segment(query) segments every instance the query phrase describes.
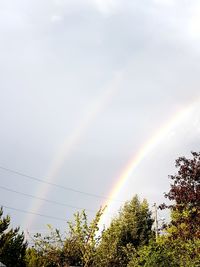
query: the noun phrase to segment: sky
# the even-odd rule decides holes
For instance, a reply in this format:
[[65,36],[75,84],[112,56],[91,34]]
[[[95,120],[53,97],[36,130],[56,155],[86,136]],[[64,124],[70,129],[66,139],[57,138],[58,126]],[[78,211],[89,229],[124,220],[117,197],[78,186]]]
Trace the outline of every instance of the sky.
[[[85,208],[89,218],[93,218],[99,207],[106,204],[110,207],[104,216],[104,223],[108,223],[124,202],[136,194],[148,200],[150,206],[164,202],[163,193],[170,189],[168,175],[176,172],[174,165],[175,159],[181,156],[190,156],[190,151],[199,151],[200,137],[200,5],[199,1],[167,0],[80,0],[30,0],[26,1],[2,0],[0,4],[0,142],[0,205],[4,206],[4,212],[11,215],[13,225],[19,225],[22,230],[32,233],[46,231],[46,225],[50,224],[63,230],[67,228],[66,221],[74,219],[72,214]],[[127,166],[131,167],[126,175]],[[117,186],[123,177],[123,183]]]

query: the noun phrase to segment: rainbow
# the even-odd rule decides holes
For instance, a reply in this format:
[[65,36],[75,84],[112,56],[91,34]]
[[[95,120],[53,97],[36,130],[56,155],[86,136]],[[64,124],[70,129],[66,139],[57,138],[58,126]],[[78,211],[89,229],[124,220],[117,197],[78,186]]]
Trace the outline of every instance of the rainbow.
[[[144,143],[134,155],[126,166],[123,170],[116,183],[111,191],[108,196],[108,200],[104,202],[102,206],[107,206],[103,214],[99,223],[100,229],[104,225],[108,225],[110,214],[112,214],[114,210],[114,199],[117,199],[118,196],[125,184],[131,177],[134,171],[137,167],[148,154],[150,152],[160,143],[164,140],[171,131],[185,120],[190,117],[196,106],[199,102],[196,101],[191,104],[179,110],[173,115]],[[104,107],[110,100],[116,92],[121,82],[123,77],[122,73],[114,78],[108,86],[101,98],[94,104],[90,110],[89,114],[78,126],[73,132],[70,137],[67,137],[58,153],[53,161],[53,164],[46,177],[48,177],[48,182],[54,182],[57,178],[58,173],[67,157],[73,152],[75,146],[77,146],[88,128],[93,121],[102,110]],[[39,197],[45,198],[48,194],[51,191],[52,187],[45,184],[41,185],[36,194]],[[42,205],[42,201],[38,200],[34,200],[31,205],[30,210],[37,214],[40,209]],[[35,215],[29,214],[25,219],[24,226],[30,229],[33,224],[35,219]]]
[[[119,89],[122,81],[124,77],[124,71],[119,71],[121,72],[116,72],[110,82],[102,89],[103,93],[96,99],[89,108],[87,114],[82,118],[80,122],[69,137],[68,134],[57,153],[52,162],[51,167],[45,176],[47,178],[47,182],[53,183],[58,177],[59,172],[65,161],[73,152],[94,120],[104,109],[107,104],[108,104]],[[44,198],[48,195],[52,188],[51,186],[46,184],[42,184],[38,189],[35,194],[36,196]],[[36,213],[40,210],[42,205],[42,201],[36,198],[31,204],[29,208],[30,212]],[[21,224],[25,227],[29,229],[33,225],[35,218],[35,214],[30,214],[23,220],[25,221]]]
[[182,123],[191,116],[195,108],[197,103],[193,102],[193,103],[184,108],[179,110],[171,117],[144,143],[134,155],[123,170],[119,177],[117,182],[114,187],[109,194],[108,200],[102,205],[106,208],[100,220],[99,225],[100,229],[109,224],[110,220],[108,214],[111,214],[116,208],[114,207],[116,203],[112,200],[116,199],[122,189],[126,183],[131,177],[134,171],[146,156],[160,143],[168,136],[173,129]]

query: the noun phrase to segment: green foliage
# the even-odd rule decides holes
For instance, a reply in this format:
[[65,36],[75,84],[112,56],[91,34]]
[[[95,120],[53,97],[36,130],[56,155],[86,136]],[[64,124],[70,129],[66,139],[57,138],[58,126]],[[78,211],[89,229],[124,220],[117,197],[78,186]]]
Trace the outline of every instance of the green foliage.
[[82,213],[77,212],[74,216],[74,222],[68,222],[69,227],[69,231],[65,237],[62,237],[58,229],[54,229],[49,225],[50,234],[43,237],[39,232],[34,238],[34,247],[27,251],[27,266],[32,267],[40,266],[47,267],[72,266],[92,266],[94,259],[96,251],[96,247],[99,239],[96,235],[98,228],[98,223],[103,212],[103,209],[100,209],[97,213],[94,219],[89,224],[85,211],[80,212]]
[[[34,236],[34,247],[30,248],[27,252],[26,258],[27,260],[27,265],[30,267],[42,266],[47,267],[63,266],[63,262],[64,262],[62,255],[62,251],[63,243],[62,238],[58,229],[55,229],[48,225],[49,233],[50,234],[43,237],[43,236],[39,233]],[[41,265],[36,265],[39,264]]]
[[137,267],[141,266],[148,267],[195,267],[200,266],[200,240],[196,240],[184,242],[180,239],[172,242],[166,237],[160,237],[158,241],[159,242],[151,241],[148,246],[144,246],[139,249],[127,266],[130,267]]
[[196,238],[191,239],[187,240],[186,241],[181,238],[172,241],[169,239],[167,240],[165,244],[171,252],[173,254],[174,260],[176,259],[178,266],[183,267],[195,267],[200,266],[200,239]]
[[171,256],[169,251],[167,250],[165,246],[159,244],[154,241],[147,246],[144,246],[139,249],[130,262],[129,261],[128,267],[137,267],[141,266],[150,267],[177,267],[180,266],[176,264],[173,260],[172,256]]
[[138,247],[147,244],[149,240],[152,235],[151,229],[152,225],[151,213],[149,211],[147,201],[140,202],[136,195],[130,202],[126,202],[120,211],[118,216],[114,219],[113,219],[109,228],[103,232],[101,242],[98,248],[98,252],[96,264],[95,266],[127,266],[127,264],[134,255]]
[[88,223],[87,216],[84,210],[80,214],[79,212],[75,214],[75,218],[74,222],[70,222],[68,223],[70,228],[69,235],[69,236],[66,240],[64,246],[64,252],[65,256],[68,260],[68,264],[69,263],[74,265],[75,264],[83,266],[91,266],[93,263],[96,252],[96,247],[99,241],[99,237],[96,236],[98,229],[99,231],[98,224],[101,216],[104,210],[105,209],[100,209],[97,213],[95,217],[89,225]]
[[10,228],[10,218],[9,216],[3,217],[3,210],[1,207],[0,212],[0,261],[4,263],[7,267],[14,267],[12,266],[18,267],[22,267],[26,266],[25,260],[25,256],[27,244],[24,240],[24,235],[23,233],[19,234],[19,228]]
[[26,252],[26,261],[27,267],[34,267],[45,266],[45,261],[41,254],[34,248],[28,248]]

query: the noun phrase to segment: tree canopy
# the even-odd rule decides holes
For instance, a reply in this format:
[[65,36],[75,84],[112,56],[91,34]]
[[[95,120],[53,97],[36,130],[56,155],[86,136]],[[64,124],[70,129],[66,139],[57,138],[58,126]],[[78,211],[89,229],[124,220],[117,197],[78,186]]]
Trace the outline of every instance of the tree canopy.
[[0,208],[0,262],[4,263],[7,267],[14,267],[12,266],[19,267],[24,267],[26,266],[25,257],[26,252],[27,244],[24,239],[24,235],[23,233],[19,233],[19,228],[14,229],[10,227],[10,218],[9,216],[3,217],[3,208]]
[[174,175],[169,176],[172,182],[170,185],[170,191],[164,196],[174,203],[169,205],[161,204],[161,209],[165,208],[169,208],[172,212],[171,229],[171,233],[174,238],[181,237],[187,239],[196,238],[200,238],[200,153],[192,152],[192,158],[180,157],[176,160],[176,167],[178,168],[178,172]]
[[116,217],[112,221],[110,227],[104,231],[102,235],[102,239],[98,248],[98,261],[95,266],[126,266],[130,259],[137,249],[138,247],[143,245],[148,244],[149,240],[153,234],[151,229],[153,222],[151,218],[151,212],[149,211],[148,204],[146,200],[140,201],[138,196],[134,196],[131,201],[127,201],[121,209]]

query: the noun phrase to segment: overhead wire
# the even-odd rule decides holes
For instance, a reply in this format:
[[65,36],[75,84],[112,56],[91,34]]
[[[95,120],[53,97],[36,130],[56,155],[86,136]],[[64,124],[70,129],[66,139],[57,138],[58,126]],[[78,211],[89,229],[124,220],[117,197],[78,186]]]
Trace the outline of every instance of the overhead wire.
[[41,213],[37,213],[30,211],[25,210],[17,208],[16,208],[2,204],[0,204],[0,208],[1,207],[12,210],[19,212],[21,212],[27,214],[31,214],[42,217],[56,220],[61,221],[63,221],[67,222],[67,219],[62,218],[54,216],[42,214]]
[[63,206],[68,207],[73,209],[82,210],[83,210],[83,209],[87,211],[96,213],[96,211],[94,210],[84,208],[71,205],[59,202],[52,200],[48,200],[50,199],[43,198],[29,194],[17,191],[18,190],[14,190],[0,185],[0,189],[10,192],[21,195],[23,196],[32,198],[41,200],[42,201],[43,201],[53,204],[60,206]]
[[[29,179],[34,180],[38,182],[47,184],[62,189],[75,192],[76,193],[78,193],[91,196],[91,197],[104,198],[119,202],[125,202],[123,201],[107,198],[103,196],[98,195],[81,191],[67,187],[63,186],[62,185],[49,182],[33,176],[28,175],[24,173],[16,171],[12,169],[6,168],[0,165],[0,169]],[[57,205],[64,206],[80,210],[84,210],[92,212],[96,212],[96,211],[75,206],[59,202],[40,197],[25,193],[5,187],[0,185],[0,188],[7,191],[28,197],[37,199],[53,204]],[[57,220],[62,221],[67,221],[66,219],[57,217],[56,216],[46,215],[39,213],[34,212],[8,206],[4,205],[1,205],[2,207],[24,213],[32,214],[38,216]]]
[[17,171],[0,165],[0,169],[10,173],[18,175],[31,180],[37,181],[37,182],[45,184],[56,187],[60,189],[77,193],[85,195],[92,197],[103,199],[109,199],[111,201],[121,202],[122,203],[124,201],[120,200],[114,199],[100,195],[87,192],[86,192],[69,187],[64,186],[60,184],[50,182],[46,180],[41,179],[37,177],[26,174],[22,172]]
[[63,218],[55,217],[56,216],[46,215],[42,214],[29,211],[24,210],[22,209],[16,208],[1,204],[0,206],[4,208],[20,212],[25,213],[36,215],[38,216],[47,218],[56,220],[60,221],[64,221],[67,222],[67,220]]

